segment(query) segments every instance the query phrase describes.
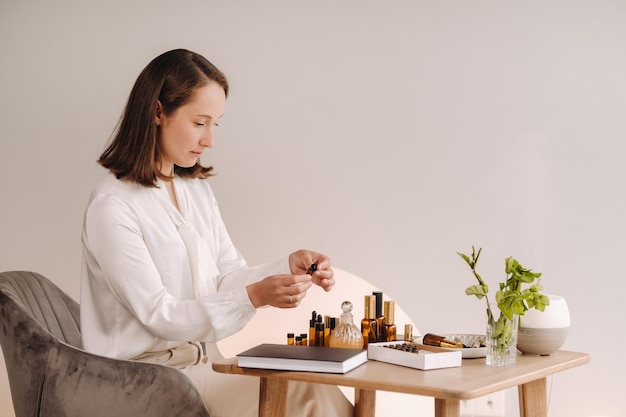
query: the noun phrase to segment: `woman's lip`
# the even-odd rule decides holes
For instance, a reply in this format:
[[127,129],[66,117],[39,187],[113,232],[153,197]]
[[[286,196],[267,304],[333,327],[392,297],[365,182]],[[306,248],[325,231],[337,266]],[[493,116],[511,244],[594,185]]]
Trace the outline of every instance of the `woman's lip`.
[[192,151],[190,152],[199,157],[202,155],[202,152],[198,152]]

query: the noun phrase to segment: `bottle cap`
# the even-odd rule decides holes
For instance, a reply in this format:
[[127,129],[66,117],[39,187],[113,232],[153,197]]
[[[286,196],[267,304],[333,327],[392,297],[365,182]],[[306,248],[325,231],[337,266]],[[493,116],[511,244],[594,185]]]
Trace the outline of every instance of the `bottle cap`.
[[383,295],[382,291],[375,291],[371,294],[375,296],[376,300],[375,307],[376,305],[376,317],[381,317],[383,314]]
[[367,313],[363,316],[368,319],[375,319],[376,317],[376,297],[372,295],[366,295],[365,298],[367,307],[366,312]]
[[413,328],[412,324],[405,324],[404,331],[404,340],[407,341],[412,341],[413,339]]
[[384,304],[384,323],[389,325],[394,324],[395,324],[395,302],[393,301],[385,301]]

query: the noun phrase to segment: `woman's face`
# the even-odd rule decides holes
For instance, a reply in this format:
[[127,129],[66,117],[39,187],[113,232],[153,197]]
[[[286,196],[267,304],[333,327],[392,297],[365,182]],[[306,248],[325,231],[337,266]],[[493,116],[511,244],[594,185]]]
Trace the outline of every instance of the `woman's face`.
[[159,130],[158,144],[161,154],[161,173],[167,176],[173,175],[174,165],[185,168],[194,166],[197,162],[205,148],[212,148],[214,144],[214,129],[223,113],[226,99],[224,89],[217,83],[213,81],[197,89],[192,95],[189,101],[169,115],[163,113],[160,103],[157,104],[157,110],[156,123],[160,125]]

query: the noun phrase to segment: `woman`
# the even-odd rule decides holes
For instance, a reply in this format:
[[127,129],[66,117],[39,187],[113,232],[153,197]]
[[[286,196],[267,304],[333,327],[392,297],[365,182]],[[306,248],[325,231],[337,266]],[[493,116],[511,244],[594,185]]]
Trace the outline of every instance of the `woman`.
[[[329,291],[335,283],[328,256],[306,250],[295,251],[287,258],[255,268],[249,267],[234,246],[223,224],[214,195],[208,182],[213,167],[201,166],[199,159],[204,150],[214,146],[214,129],[223,112],[229,86],[225,76],[204,57],[181,48],[159,55],[141,72],[130,94],[126,108],[113,139],[101,156],[98,162],[110,171],[93,192],[86,209],[82,236],[84,264],[81,287],[81,324],[84,349],[109,357],[163,363],[180,368],[198,387],[212,416],[257,416],[259,381],[255,378],[218,374],[212,371],[210,361],[220,356],[213,343],[242,329],[260,307],[267,305],[282,308],[296,307],[314,283]],[[294,383],[289,388],[288,415],[351,416],[351,405],[337,387]]]

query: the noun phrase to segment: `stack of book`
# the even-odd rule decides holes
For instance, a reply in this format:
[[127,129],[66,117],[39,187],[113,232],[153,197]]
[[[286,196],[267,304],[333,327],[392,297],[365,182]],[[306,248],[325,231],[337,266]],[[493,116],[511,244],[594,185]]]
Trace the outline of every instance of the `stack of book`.
[[276,344],[262,344],[236,355],[239,367],[297,371],[332,373],[346,373],[368,361],[367,350],[361,349],[327,348],[319,346],[299,346]]

